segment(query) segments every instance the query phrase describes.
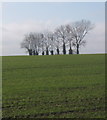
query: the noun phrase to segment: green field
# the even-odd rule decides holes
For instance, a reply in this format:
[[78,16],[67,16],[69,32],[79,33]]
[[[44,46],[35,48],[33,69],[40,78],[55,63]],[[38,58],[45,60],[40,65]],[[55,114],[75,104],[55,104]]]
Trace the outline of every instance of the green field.
[[65,55],[43,56],[8,56],[2,58],[3,65],[2,72],[3,80],[2,78],[3,86],[3,104],[2,108],[3,112],[3,117],[6,118],[63,118],[105,118],[105,54],[97,54],[95,55]]

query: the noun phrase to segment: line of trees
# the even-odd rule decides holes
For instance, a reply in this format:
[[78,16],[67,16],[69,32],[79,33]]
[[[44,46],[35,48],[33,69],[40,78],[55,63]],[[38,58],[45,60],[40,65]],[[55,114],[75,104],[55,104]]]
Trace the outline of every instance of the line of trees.
[[50,55],[58,54],[56,55],[63,54],[74,54],[76,51],[76,54],[79,54],[79,50],[81,46],[85,46],[86,42],[84,39],[84,38],[89,31],[93,29],[93,25],[90,21],[84,20],[80,20],[82,21],[78,21],[71,24],[61,25],[58,27],[52,32],[46,31],[43,33],[30,33],[25,35],[23,40],[21,44],[21,48],[25,48],[29,54],[30,55],[47,55],[52,54]]

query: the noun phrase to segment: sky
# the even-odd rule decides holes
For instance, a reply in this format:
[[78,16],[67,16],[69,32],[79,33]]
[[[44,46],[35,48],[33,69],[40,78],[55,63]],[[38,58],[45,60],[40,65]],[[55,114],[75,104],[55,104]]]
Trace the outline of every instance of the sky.
[[82,54],[105,53],[105,3],[103,2],[3,2],[2,5],[2,28],[2,39],[2,55],[6,56],[11,55],[27,55],[25,49],[21,49],[19,44],[23,41],[24,35],[30,32],[41,32],[47,30],[56,28],[58,25],[65,24],[81,20],[82,19],[90,20],[95,26],[93,30],[89,32],[89,34],[84,38],[88,41],[85,47],[81,47],[80,52]]

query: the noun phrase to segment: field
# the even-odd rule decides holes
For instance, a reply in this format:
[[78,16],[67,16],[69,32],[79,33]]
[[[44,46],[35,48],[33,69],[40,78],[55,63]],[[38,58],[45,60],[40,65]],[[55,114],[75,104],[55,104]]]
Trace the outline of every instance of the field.
[[96,54],[94,55],[65,55],[43,56],[6,56],[2,58],[2,73],[3,79],[2,77],[3,87],[3,104],[2,108],[3,112],[3,118],[60,118],[105,118],[105,54]]

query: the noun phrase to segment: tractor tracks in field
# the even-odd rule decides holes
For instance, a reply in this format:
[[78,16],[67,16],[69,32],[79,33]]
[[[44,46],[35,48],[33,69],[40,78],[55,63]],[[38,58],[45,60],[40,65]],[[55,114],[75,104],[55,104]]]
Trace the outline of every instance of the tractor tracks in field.
[[[78,69],[82,67],[83,68],[87,67],[91,67],[91,69],[93,65],[93,67],[97,65],[97,64],[92,65],[94,64],[77,64],[75,65],[62,65],[64,66],[60,65],[55,65],[51,66],[53,65],[49,66],[48,65],[44,66],[35,66],[21,67],[7,68],[3,69],[3,71],[8,71],[21,70],[22,68],[22,70],[26,69],[24,70],[29,69],[51,69],[56,68],[54,69],[67,68],[74,68],[72,69],[77,68],[78,68]],[[99,65],[104,65],[102,63]]]
[[[30,115],[25,115],[27,116],[22,115],[18,116],[14,116],[14,118],[18,119],[21,118],[19,119],[24,118],[30,118],[28,119],[33,118],[47,118],[48,117],[49,119],[49,116],[53,117],[51,116],[56,117],[58,117],[65,114],[83,114],[87,112],[94,112],[101,111],[105,111],[104,108],[98,108],[100,107],[97,108],[89,109],[75,110],[70,110],[58,112],[42,113],[41,113]],[[7,118],[11,120],[12,118],[13,117],[9,117]]]

